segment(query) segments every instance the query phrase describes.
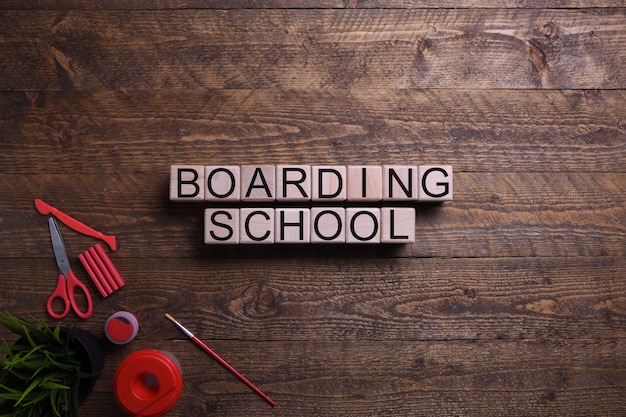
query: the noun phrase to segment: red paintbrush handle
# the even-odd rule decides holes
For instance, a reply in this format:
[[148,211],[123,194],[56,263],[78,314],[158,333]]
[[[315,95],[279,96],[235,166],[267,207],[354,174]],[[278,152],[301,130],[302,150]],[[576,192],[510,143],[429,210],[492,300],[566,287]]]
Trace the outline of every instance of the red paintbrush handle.
[[264,399],[271,405],[276,407],[276,402],[267,395],[252,383],[215,352],[208,346],[198,338],[195,336],[191,336],[191,339],[206,352],[232,373],[236,376],[250,388],[254,391]]
[[173,323],[186,335],[195,343],[227,369],[236,376],[250,388],[268,402],[272,406],[276,406],[277,403],[243,376],[208,346],[187,329],[168,313],[164,316]]

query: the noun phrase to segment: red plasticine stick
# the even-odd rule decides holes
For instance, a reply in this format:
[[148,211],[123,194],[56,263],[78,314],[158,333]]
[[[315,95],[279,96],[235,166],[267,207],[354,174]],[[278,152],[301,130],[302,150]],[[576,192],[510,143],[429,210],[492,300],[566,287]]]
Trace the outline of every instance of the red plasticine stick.
[[100,277],[99,272],[95,266],[95,262],[91,259],[91,253],[86,252],[78,255],[79,259],[85,268],[88,274],[92,279],[98,290],[103,297],[106,297],[111,294],[113,290],[108,283]]
[[107,235],[95,230],[48,204],[39,199],[35,199],[34,203],[38,212],[41,214],[46,215],[51,214],[67,226],[78,232],[88,236],[97,238],[102,240],[108,244],[112,251],[116,251],[116,240],[114,236]]
[[77,256],[83,265],[94,283],[103,297],[106,297],[119,289],[125,285],[124,281],[114,265],[99,243]]
[[124,281],[114,265],[100,244],[97,244],[93,247],[100,261],[104,263],[104,269],[109,272],[112,280],[111,285],[117,289],[118,289],[125,285]]

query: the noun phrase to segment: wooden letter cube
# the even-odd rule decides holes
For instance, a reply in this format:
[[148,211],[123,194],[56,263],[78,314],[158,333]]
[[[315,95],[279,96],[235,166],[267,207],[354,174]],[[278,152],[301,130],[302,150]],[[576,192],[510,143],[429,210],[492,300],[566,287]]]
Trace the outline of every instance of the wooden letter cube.
[[200,201],[204,200],[204,166],[198,165],[174,165],[170,167],[170,200],[175,201]]
[[322,201],[345,201],[347,193],[346,174],[346,166],[312,166],[311,177],[312,175],[312,200],[317,202]]
[[253,166],[245,165],[241,167],[241,201],[270,201],[275,200],[275,165]]
[[380,243],[381,234],[380,221],[381,217],[379,208],[346,208],[346,243]]
[[240,239],[240,221],[239,217],[240,209],[227,209],[214,208],[205,210],[205,218],[204,241],[207,244],[238,244]]
[[382,200],[383,194],[383,187],[382,166],[347,166],[347,201],[378,201]]
[[310,216],[311,210],[307,208],[277,208],[275,211],[275,243],[310,243]]
[[415,243],[415,228],[416,218],[415,209],[411,207],[391,208],[393,207],[383,207],[381,210],[381,226],[382,228],[381,243]]
[[447,166],[419,166],[419,182],[420,186],[419,195],[419,200],[428,202],[447,201],[453,199],[453,171],[451,166],[445,165]]
[[345,243],[345,209],[341,207],[313,207],[311,210],[311,243]]
[[240,208],[240,244],[269,244],[274,243],[274,208]]
[[276,169],[276,199],[279,201],[309,201],[311,198],[311,167],[308,165],[278,165]]
[[240,184],[240,166],[205,166],[205,201],[240,201],[241,197]]
[[385,165],[383,168],[383,200],[390,201],[418,201],[418,171],[417,166],[393,166]]

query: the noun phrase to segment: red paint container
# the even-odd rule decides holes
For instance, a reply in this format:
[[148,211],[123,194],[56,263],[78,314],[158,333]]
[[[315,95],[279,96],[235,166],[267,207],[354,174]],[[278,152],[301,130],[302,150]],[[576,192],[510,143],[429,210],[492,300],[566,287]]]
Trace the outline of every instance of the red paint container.
[[114,393],[119,404],[129,414],[136,417],[157,417],[165,414],[174,407],[181,395],[183,386],[182,374],[180,365],[175,357],[167,352],[151,349],[144,349],[131,354],[119,365],[114,377]]
[[106,336],[112,343],[120,345],[128,343],[134,339],[138,332],[139,328],[139,324],[135,315],[126,311],[118,311],[109,317],[105,323],[104,331]]

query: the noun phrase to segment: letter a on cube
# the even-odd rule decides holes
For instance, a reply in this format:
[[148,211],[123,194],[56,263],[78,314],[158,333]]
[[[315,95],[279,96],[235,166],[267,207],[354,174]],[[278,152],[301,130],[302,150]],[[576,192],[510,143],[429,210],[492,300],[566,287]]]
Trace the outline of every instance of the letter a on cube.
[[241,166],[241,201],[270,201],[275,200],[275,165],[251,166]]

